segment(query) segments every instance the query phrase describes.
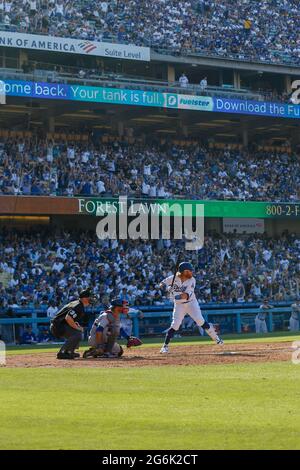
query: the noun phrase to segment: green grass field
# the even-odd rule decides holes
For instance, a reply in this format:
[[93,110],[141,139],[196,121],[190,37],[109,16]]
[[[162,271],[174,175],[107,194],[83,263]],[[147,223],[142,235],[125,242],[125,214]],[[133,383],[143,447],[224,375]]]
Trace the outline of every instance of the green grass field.
[[[0,437],[0,449],[171,449],[300,449],[300,367],[289,362],[212,365],[201,366],[124,368],[103,369],[99,368],[47,369],[0,368],[0,414],[1,418]],[[273,334],[267,337],[269,341],[299,340],[299,336]],[[251,336],[243,339],[251,342],[263,339]],[[186,344],[189,339],[183,338],[176,343]],[[232,337],[229,341],[241,341],[240,337]],[[30,349],[25,348],[17,353],[28,353]],[[8,354],[15,354],[15,350],[10,350]]]

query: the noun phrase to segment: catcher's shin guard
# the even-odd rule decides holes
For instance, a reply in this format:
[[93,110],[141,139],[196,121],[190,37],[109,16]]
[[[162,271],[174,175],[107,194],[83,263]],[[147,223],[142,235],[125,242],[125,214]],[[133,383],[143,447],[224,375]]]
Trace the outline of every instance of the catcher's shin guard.
[[105,353],[112,353],[113,349],[114,346],[117,338],[117,334],[116,331],[112,331],[110,335],[108,335],[107,340],[105,347]]

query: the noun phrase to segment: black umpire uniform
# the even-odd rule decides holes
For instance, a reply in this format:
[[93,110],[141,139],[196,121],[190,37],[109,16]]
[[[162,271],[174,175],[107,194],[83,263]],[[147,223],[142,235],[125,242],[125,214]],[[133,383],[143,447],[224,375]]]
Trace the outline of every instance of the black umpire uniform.
[[79,293],[79,299],[71,302],[64,306],[56,315],[51,322],[50,330],[54,337],[59,338],[65,338],[65,342],[57,355],[57,359],[74,359],[81,356],[74,351],[77,349],[82,338],[83,327],[87,322],[87,315],[84,308],[91,303],[92,297],[91,289],[85,289]]

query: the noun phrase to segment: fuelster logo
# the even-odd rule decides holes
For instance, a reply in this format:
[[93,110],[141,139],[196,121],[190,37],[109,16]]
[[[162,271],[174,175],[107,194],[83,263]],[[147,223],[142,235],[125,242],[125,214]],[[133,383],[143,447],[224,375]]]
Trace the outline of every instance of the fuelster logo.
[[209,97],[200,96],[186,95],[178,95],[179,97],[179,101],[178,108],[181,109],[186,109],[202,111],[213,111],[213,99]]
[[79,43],[79,46],[84,52],[89,53],[96,49],[96,46],[92,43],[88,41],[84,41],[86,42]]
[[166,94],[166,107],[171,108],[178,108],[178,95],[176,94]]

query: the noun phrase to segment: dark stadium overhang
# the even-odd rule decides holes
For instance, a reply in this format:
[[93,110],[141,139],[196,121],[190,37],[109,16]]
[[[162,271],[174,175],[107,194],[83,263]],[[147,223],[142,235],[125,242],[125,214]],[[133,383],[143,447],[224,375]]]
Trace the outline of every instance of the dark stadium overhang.
[[300,76],[300,66],[284,65],[275,63],[273,64],[269,63],[240,60],[218,57],[210,57],[202,55],[194,54],[183,56],[159,53],[151,50],[151,61],[173,64],[173,65],[177,64],[183,66],[191,66],[191,64],[219,69],[233,69],[239,71],[259,71],[268,73],[285,75]]
[[90,130],[97,129],[103,134],[118,135],[118,127],[121,123],[125,130],[132,130],[134,137],[161,137],[168,136],[179,138],[186,137],[204,139],[214,139],[218,141],[230,141],[238,143],[243,141],[243,132],[247,132],[249,142],[253,141],[257,142],[271,140],[280,142],[289,139],[296,144],[300,143],[299,126],[298,120],[223,113],[207,112],[150,107],[137,107],[133,106],[49,100],[16,98],[8,97],[6,105],[0,107],[0,125],[1,129],[18,130],[25,130],[31,128],[39,128],[46,132],[47,124],[51,117],[56,128],[63,129],[68,132],[85,127]]

